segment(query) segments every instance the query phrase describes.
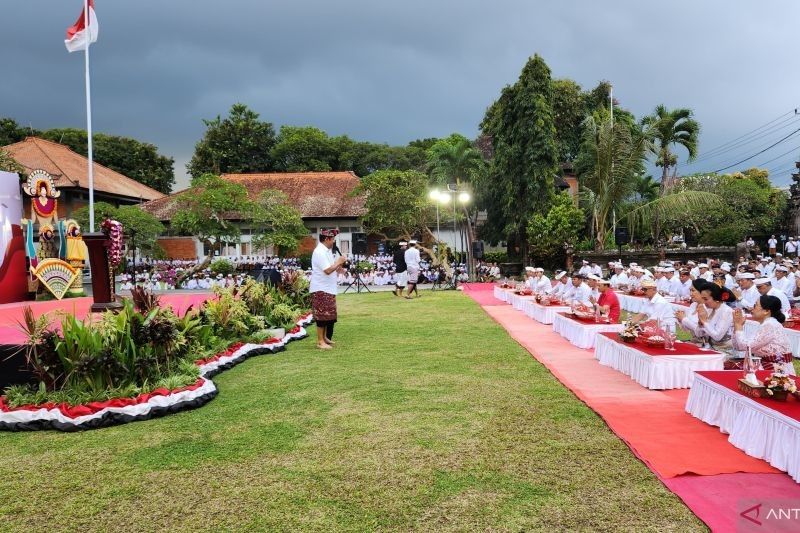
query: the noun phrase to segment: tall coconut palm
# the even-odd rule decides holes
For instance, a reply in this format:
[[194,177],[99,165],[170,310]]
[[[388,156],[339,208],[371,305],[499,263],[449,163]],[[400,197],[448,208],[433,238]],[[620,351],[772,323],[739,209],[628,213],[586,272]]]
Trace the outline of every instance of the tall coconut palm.
[[[474,184],[486,169],[482,153],[476,149],[468,139],[453,134],[450,138],[441,140],[436,143],[428,150],[428,168],[433,182],[441,184],[455,183],[458,189],[465,183]],[[466,205],[462,205],[463,213],[465,217],[468,243],[467,250],[467,257],[470,268],[470,272],[474,272],[471,244],[474,240],[474,229],[470,208]]]
[[613,123],[609,115],[590,116],[585,120],[581,148],[576,164],[576,168],[579,174],[583,197],[591,208],[592,227],[595,238],[595,249],[603,249],[607,233],[610,228],[615,210],[635,192],[636,176],[651,142],[648,130],[632,131],[629,125],[621,122]]
[[700,127],[699,123],[693,119],[693,113],[690,109],[684,108],[669,110],[663,104],[657,106],[653,114],[643,119],[643,124],[651,127],[654,141],[651,151],[657,158],[656,165],[662,168],[662,191],[668,182],[670,169],[677,165],[677,155],[672,152],[672,146],[683,146],[688,153],[687,161],[693,161],[697,155]]
[[[669,110],[663,104],[657,106],[653,114],[643,119],[642,123],[652,128],[654,141],[651,152],[656,156],[656,165],[662,168],[662,175],[659,196],[663,196],[669,185],[669,171],[677,165],[677,156],[672,150],[672,146],[682,146],[688,153],[687,161],[693,161],[697,155],[700,125],[693,117],[693,112],[686,108],[680,108]],[[655,222],[655,239],[659,241],[661,230],[660,219],[657,215]]]

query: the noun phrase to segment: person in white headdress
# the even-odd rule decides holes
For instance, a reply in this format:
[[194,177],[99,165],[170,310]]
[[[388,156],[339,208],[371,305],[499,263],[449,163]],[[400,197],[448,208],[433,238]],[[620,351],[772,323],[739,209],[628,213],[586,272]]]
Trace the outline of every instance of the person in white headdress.
[[754,283],[758,291],[761,295],[768,295],[777,297],[781,302],[781,310],[783,314],[788,316],[790,312],[790,304],[788,298],[785,293],[772,287],[770,278],[757,278]]
[[550,288],[548,292],[551,296],[559,299],[563,299],[564,292],[567,290],[569,279],[566,275],[566,271],[560,271],[555,274],[553,279],[556,283]]
[[783,265],[778,265],[775,269],[774,274],[771,280],[772,287],[781,291],[788,296],[792,295],[794,287],[792,280],[788,277],[789,269]]
[[713,282],[713,273],[709,269],[709,265],[706,263],[701,263],[697,265],[698,269],[698,274],[695,279],[703,279],[710,282]]
[[651,280],[643,280],[640,284],[641,288],[645,291],[645,295],[648,299],[641,312],[631,317],[630,321],[635,324],[650,320],[657,320],[663,325],[673,325],[676,323],[675,312],[671,304],[662,296],[658,293],[655,281]]
[[737,278],[739,287],[738,291],[734,288],[734,294],[738,297],[737,306],[742,309],[748,311],[752,310],[760,296],[761,296],[755,284],[755,274],[747,272],[744,272],[737,274]]
[[551,288],[551,284],[550,280],[544,273],[544,269],[538,266],[535,270],[535,275],[537,282],[535,290],[542,292],[547,292]]
[[622,263],[614,263],[613,268],[614,274],[610,278],[610,283],[613,288],[618,288],[621,286],[627,286],[629,283],[629,279],[627,275],[624,271]]
[[582,265],[578,272],[580,275],[584,276],[588,276],[592,271],[591,267],[588,260],[582,260]]

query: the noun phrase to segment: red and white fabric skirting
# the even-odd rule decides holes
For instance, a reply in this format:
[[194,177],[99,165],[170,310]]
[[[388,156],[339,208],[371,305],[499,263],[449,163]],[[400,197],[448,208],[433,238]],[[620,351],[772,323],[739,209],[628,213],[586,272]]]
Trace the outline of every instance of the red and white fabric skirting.
[[652,356],[639,350],[632,346],[621,343],[599,334],[596,338],[595,356],[602,365],[610,367],[630,377],[644,387],[655,390],[691,388],[694,377],[694,372],[700,370],[722,370],[725,355],[718,352],[709,352],[708,354],[682,355],[678,352],[673,355],[664,355]]
[[495,286],[493,290],[493,296],[497,299],[504,302],[509,303],[510,297],[513,293],[513,291],[509,289],[505,289],[498,287],[500,286]]
[[800,421],[784,414],[724,386],[698,373],[695,379],[686,404],[686,411],[693,416],[711,425],[719,427],[721,432],[729,435],[728,441],[748,455],[764,460],[774,467],[788,473],[796,482],[800,481]]
[[193,385],[174,390],[160,389],[132,398],[122,398],[76,406],[49,404],[11,408],[6,403],[4,397],[0,397],[0,430],[20,431],[53,429],[63,431],[75,431],[92,429],[158,417],[184,410],[200,407],[215,397],[218,391],[211,377],[253,356],[283,351],[288,343],[308,336],[304,326],[314,321],[310,313],[298,319],[297,325],[280,339],[270,339],[260,344],[236,343],[223,352],[210,358],[194,361],[200,369],[201,377]]
[[553,330],[568,340],[574,345],[579,348],[586,349],[590,349],[595,346],[596,338],[599,333],[608,332],[620,332],[624,327],[620,324],[590,323],[584,323],[573,320],[560,314],[555,314],[553,322]]
[[534,301],[527,302],[523,310],[527,316],[542,324],[552,324],[555,316],[558,313],[568,312],[571,308],[567,306],[544,306]]

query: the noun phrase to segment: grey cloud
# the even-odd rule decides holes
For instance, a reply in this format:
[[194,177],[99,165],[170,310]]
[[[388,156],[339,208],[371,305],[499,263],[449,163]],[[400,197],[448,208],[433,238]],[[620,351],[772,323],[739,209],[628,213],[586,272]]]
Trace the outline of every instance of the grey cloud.
[[[514,81],[528,56],[538,52],[546,59],[556,77],[571,77],[587,88],[606,78],[613,82],[619,103],[641,117],[658,104],[693,107],[703,127],[702,147],[714,147],[795,106],[794,25],[800,6],[788,0],[767,3],[682,0],[665,4],[627,0],[612,2],[538,2],[518,0],[444,2],[415,0],[400,2],[299,0],[292,2],[176,0],[96,0],[102,35],[92,51],[95,129],[151,141],[176,158],[179,175],[203,131],[202,119],[224,114],[232,103],[242,100],[274,124],[309,124],[359,139],[400,144],[418,137],[445,135],[455,130],[473,136],[485,110],[503,86]],[[80,12],[81,0],[6,1],[0,44],[6,80],[0,87],[0,113],[37,127],[84,126],[82,56],[66,52],[61,42],[64,30]],[[730,157],[750,155],[746,148]]]

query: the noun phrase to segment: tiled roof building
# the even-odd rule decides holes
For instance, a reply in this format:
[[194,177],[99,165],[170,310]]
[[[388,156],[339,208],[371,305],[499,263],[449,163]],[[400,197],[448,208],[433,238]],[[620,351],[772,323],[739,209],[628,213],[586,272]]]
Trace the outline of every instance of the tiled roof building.
[[[39,169],[45,170],[54,178],[56,186],[63,192],[70,189],[88,191],[88,161],[86,157],[74,152],[67,146],[35,137],[29,137],[23,141],[3,147],[5,151],[25,168],[27,172]],[[138,203],[164,197],[162,193],[95,162],[93,166],[94,172],[94,187],[96,196],[105,196],[113,203],[112,197],[125,204]]]
[[[230,174],[222,175],[224,179],[243,185],[247,190],[249,199],[254,200],[266,189],[279,190],[287,195],[289,203],[299,211],[309,230],[310,237],[301,246],[301,252],[314,247],[316,236],[321,228],[337,228],[341,230],[340,247],[350,249],[360,234],[360,217],[366,213],[364,196],[352,196],[352,192],[358,185],[361,179],[352,172],[331,171],[327,172]],[[188,190],[183,190],[168,196],[145,203],[140,207],[167,224],[180,206],[180,199]],[[159,241],[170,256],[177,258],[187,258],[186,237],[174,237]],[[230,247],[228,253],[246,255],[257,253],[249,247],[248,229],[244,228],[242,242]],[[197,256],[205,255],[201,245],[196,242]],[[231,213],[228,218],[235,221],[238,217],[237,213]]]

